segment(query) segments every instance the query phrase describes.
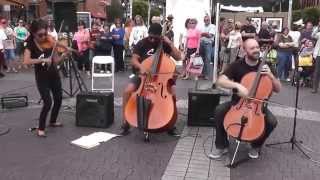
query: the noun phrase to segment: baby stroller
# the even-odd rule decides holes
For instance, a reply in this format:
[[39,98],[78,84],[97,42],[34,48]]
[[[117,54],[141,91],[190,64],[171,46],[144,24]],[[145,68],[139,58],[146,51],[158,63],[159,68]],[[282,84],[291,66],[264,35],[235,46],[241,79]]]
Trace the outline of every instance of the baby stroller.
[[[292,84],[295,85],[297,85],[297,81],[301,87],[312,87],[312,76],[314,69],[314,65],[313,67],[314,61],[312,54],[312,50],[310,53],[306,53],[302,50],[306,47],[302,46],[295,61],[295,68],[296,66],[293,76],[293,80]],[[297,78],[296,74],[299,69],[300,69],[300,75],[299,80],[295,78]]]
[[271,72],[276,76],[277,57],[277,51],[275,49],[271,48],[271,45],[263,45],[261,49],[262,56],[263,58],[266,53],[266,63],[270,68]]

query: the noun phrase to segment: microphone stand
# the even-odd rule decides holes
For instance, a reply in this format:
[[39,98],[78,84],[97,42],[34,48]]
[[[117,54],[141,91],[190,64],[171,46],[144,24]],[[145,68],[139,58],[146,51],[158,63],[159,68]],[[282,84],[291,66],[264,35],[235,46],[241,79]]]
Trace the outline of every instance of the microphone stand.
[[278,145],[287,144],[291,144],[291,149],[294,150],[295,146],[307,159],[311,159],[311,157],[303,150],[301,146],[302,146],[303,142],[299,140],[297,140],[296,135],[297,116],[298,111],[299,93],[300,86],[299,82],[300,80],[300,76],[302,69],[296,65],[295,72],[296,70],[296,78],[294,78],[296,82],[296,88],[295,101],[294,120],[292,134],[291,138],[287,141],[279,142],[276,143],[266,144],[266,147],[270,147]]
[[[68,73],[69,83],[69,90],[63,89],[63,92],[67,94],[70,97],[74,97],[79,91],[82,92],[87,92],[88,90],[86,85],[79,72],[79,70],[77,66],[74,61],[73,55],[69,55],[68,59],[65,64],[66,64]],[[67,32],[68,46],[69,48],[71,45],[71,40],[69,28],[67,25],[65,28]],[[75,78],[78,86],[75,90],[74,88],[74,85],[73,80],[74,82],[73,76],[73,74]]]

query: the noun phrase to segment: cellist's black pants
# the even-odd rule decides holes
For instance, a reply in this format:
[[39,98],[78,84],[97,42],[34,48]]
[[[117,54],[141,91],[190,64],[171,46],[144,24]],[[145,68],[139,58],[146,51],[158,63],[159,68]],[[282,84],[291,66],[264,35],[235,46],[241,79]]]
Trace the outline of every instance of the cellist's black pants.
[[[224,123],[224,118],[226,114],[232,106],[232,102],[226,102],[216,107],[215,113],[216,133],[216,138],[215,142],[216,148],[221,149],[227,148],[229,146],[229,142],[228,140],[226,131],[225,131],[223,123]],[[277,125],[277,121],[275,116],[266,108],[264,108],[266,127],[265,133],[262,138],[261,138],[256,141],[251,143],[252,147],[254,148],[258,148],[262,146],[273,130]]]

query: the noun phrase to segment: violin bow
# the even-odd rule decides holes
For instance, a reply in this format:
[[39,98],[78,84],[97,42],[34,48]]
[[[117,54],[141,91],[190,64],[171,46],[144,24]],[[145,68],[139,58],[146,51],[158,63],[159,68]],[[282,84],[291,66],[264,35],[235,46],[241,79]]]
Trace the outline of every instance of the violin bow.
[[[53,62],[52,58],[54,54],[54,52],[57,46],[58,41],[55,41],[52,51],[50,57],[49,57],[51,61],[51,66],[53,63]],[[58,33],[59,34],[60,34],[64,23],[64,20],[62,20],[60,26]]]

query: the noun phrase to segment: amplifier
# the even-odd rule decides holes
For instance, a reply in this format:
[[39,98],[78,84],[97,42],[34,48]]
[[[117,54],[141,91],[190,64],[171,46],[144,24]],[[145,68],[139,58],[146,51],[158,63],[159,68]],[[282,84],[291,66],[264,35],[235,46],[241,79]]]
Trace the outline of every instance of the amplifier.
[[219,105],[220,99],[220,91],[216,90],[210,90],[202,91],[204,90],[198,91],[200,90],[189,89],[188,96],[188,118],[187,122],[188,126],[212,126],[212,128],[215,124],[214,117],[214,112],[217,105]]
[[76,126],[85,127],[106,128],[110,126],[114,121],[114,96],[113,92],[106,93],[90,92],[88,93],[81,93],[77,95],[76,110]]
[[12,94],[8,94],[1,97],[1,105],[3,109],[6,108],[13,108],[24,107],[28,106],[28,96],[26,94],[14,93]]

